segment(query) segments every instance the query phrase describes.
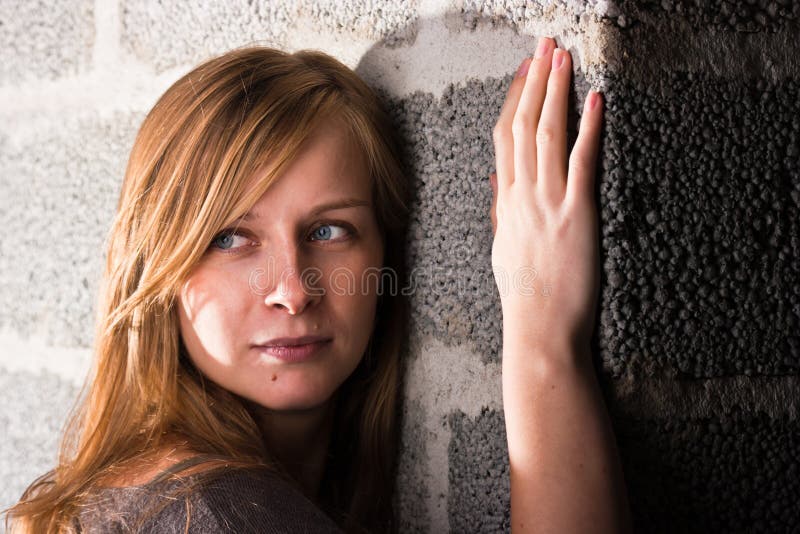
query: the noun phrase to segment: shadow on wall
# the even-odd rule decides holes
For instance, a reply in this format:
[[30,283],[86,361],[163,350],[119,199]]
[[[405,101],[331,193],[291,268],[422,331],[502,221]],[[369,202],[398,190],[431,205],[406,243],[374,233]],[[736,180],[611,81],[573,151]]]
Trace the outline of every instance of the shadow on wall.
[[[488,18],[470,17],[469,25],[478,30],[464,29],[466,15],[451,12],[438,19],[422,19],[379,42],[362,57],[356,69],[385,99],[402,141],[412,187],[411,219],[406,246],[409,270],[412,342],[432,338],[482,355],[483,364],[499,363],[502,322],[499,298],[491,266],[492,235],[489,214],[491,194],[488,177],[495,167],[492,132],[516,66],[492,76],[474,68],[481,58],[511,57],[511,65],[534,53],[538,36],[517,34],[513,28]],[[442,408],[426,405],[415,398],[406,398],[404,404],[397,502],[403,532],[505,532],[510,530],[508,468],[505,433],[501,413],[494,411],[480,418],[483,424],[464,421],[461,411],[450,414],[446,426],[430,427]],[[589,90],[585,74],[576,68],[568,121],[569,145],[574,144],[584,94]],[[404,75],[431,81],[451,76],[456,80],[440,92],[419,90],[401,96],[392,91],[395,85],[403,85]],[[405,40],[424,52],[411,58],[399,46]],[[580,50],[569,46],[574,65],[580,64]],[[445,445],[429,443],[431,432]],[[410,359],[418,358],[417,349],[411,348]],[[467,369],[452,369],[453,378]],[[560,46],[564,46],[559,34],[554,34]],[[451,389],[441,384],[443,395]]]
[[[375,87],[388,104],[404,146],[414,195],[407,248],[411,272],[414,332],[419,336],[433,336],[448,344],[463,345],[484,356],[484,362],[499,361],[500,337],[499,300],[490,262],[492,237],[489,216],[491,193],[488,177],[495,167],[492,132],[517,63],[533,54],[538,36],[520,35],[512,28],[495,20],[453,12],[436,19],[419,19],[412,27],[399,29],[397,33],[428,53],[410,55],[397,48],[400,38],[393,34],[385,39],[392,47],[379,42],[362,57],[355,70]],[[568,118],[568,143],[570,148],[576,139],[583,99],[590,86],[586,74],[575,66]],[[446,85],[440,93],[418,90],[399,96],[392,91],[408,76],[432,80],[453,77],[456,83]],[[513,58],[502,62],[514,66],[494,77],[476,65],[476,54],[479,58]],[[581,52],[577,46],[565,46],[572,54],[574,65],[580,65]],[[467,23],[481,33],[479,38],[462,38],[477,31],[463,28]],[[593,87],[599,85],[602,74],[592,73]],[[462,46],[448,44],[454,32]],[[560,35],[554,34],[559,46],[565,47]],[[400,62],[415,61],[410,67]],[[497,34],[495,41],[485,38]]]
[[[592,348],[619,445],[638,532],[680,532],[760,530],[800,523],[796,503],[800,495],[794,457],[800,449],[796,416],[760,406],[796,402],[795,378],[799,369],[796,299],[786,288],[798,287],[797,249],[800,166],[796,158],[800,127],[800,88],[794,79],[770,83],[763,72],[726,78],[687,66],[656,65],[641,50],[661,49],[663,57],[679,56],[680,43],[664,40],[657,27],[647,28],[638,22],[627,29],[605,20],[608,33],[630,58],[626,68],[593,66],[591,74],[575,71],[575,90],[570,96],[569,139],[574,142],[580,105],[589,85],[603,88],[606,102],[605,129],[596,183],[601,222],[601,294]],[[462,78],[439,94],[419,90],[403,96],[382,90],[404,144],[414,194],[407,248],[412,281],[412,338],[431,338],[481,354],[486,365],[500,361],[501,315],[491,267],[490,189],[487,176],[494,168],[491,134],[514,69],[505,73]],[[405,399],[398,505],[407,531],[508,532],[508,470],[502,410],[487,410],[474,420],[457,411],[448,418],[448,480],[443,482],[445,466],[426,463],[428,434],[444,432],[442,427],[425,428],[426,410],[416,399]],[[523,39],[529,46],[518,50],[519,59],[534,51],[536,36],[521,36],[492,18],[450,13],[439,19],[422,19],[368,50],[356,70],[375,86],[396,76],[404,38],[431,53],[430,62],[421,57],[406,71],[417,77],[441,78],[443,65],[463,64],[466,57],[510,53],[505,39]],[[479,32],[471,50],[450,46],[456,32]],[[577,44],[574,18],[565,17],[561,30]],[[550,20],[541,31],[563,41]],[[634,79],[633,72],[658,73],[651,79]],[[577,47],[568,46],[575,64],[580,64]],[[761,279],[761,292],[753,293],[753,279]],[[743,46],[739,35],[729,35],[735,46]]]

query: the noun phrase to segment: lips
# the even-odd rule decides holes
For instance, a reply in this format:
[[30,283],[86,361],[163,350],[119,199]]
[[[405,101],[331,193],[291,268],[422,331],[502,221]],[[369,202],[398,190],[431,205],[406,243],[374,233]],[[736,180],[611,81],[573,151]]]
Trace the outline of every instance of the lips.
[[262,344],[253,345],[253,349],[264,355],[268,355],[288,363],[299,363],[314,360],[328,344],[332,338],[321,336],[302,336],[293,338],[275,338]]
[[253,347],[290,347],[315,343],[319,343],[331,340],[330,337],[315,335],[311,335],[307,336],[274,338],[267,341],[254,344]]

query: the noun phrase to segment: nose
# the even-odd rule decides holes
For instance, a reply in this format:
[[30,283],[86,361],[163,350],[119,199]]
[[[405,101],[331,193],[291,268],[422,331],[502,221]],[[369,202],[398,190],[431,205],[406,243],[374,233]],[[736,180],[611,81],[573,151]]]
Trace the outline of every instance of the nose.
[[266,293],[264,300],[266,306],[284,309],[291,315],[298,315],[321,299],[320,289],[314,286],[315,277],[317,278],[318,270],[302,266],[297,249],[291,249],[283,252],[279,257],[272,256],[269,261],[273,264],[269,266],[268,271],[272,271],[272,278],[274,282]]

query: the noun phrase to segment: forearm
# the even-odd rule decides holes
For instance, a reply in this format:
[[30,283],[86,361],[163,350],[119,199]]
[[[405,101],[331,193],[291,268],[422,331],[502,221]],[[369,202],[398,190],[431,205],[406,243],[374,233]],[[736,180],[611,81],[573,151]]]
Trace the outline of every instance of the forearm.
[[630,532],[630,519],[626,492],[614,436],[601,392],[592,367],[588,348],[577,349],[565,343],[546,347],[512,334],[504,336],[503,359],[503,398],[510,464],[512,532],[563,533],[580,532],[607,533]]

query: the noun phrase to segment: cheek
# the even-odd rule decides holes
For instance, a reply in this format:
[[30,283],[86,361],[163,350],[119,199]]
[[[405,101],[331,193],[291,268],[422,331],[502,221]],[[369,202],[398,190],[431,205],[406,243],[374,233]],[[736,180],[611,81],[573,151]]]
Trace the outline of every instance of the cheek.
[[237,319],[244,311],[241,304],[246,301],[239,296],[240,291],[224,277],[218,276],[213,273],[200,272],[195,274],[183,287],[178,301],[179,309],[180,332],[190,356],[195,362],[211,358],[222,361],[229,361],[233,352],[232,344],[238,338],[237,325],[241,322]]
[[377,301],[377,288],[379,284],[381,255],[376,255],[374,250],[345,259],[341,258],[322,269],[323,275],[319,281],[324,288],[327,305],[336,318],[341,335],[346,335],[352,350],[359,352],[365,347],[372,329]]

